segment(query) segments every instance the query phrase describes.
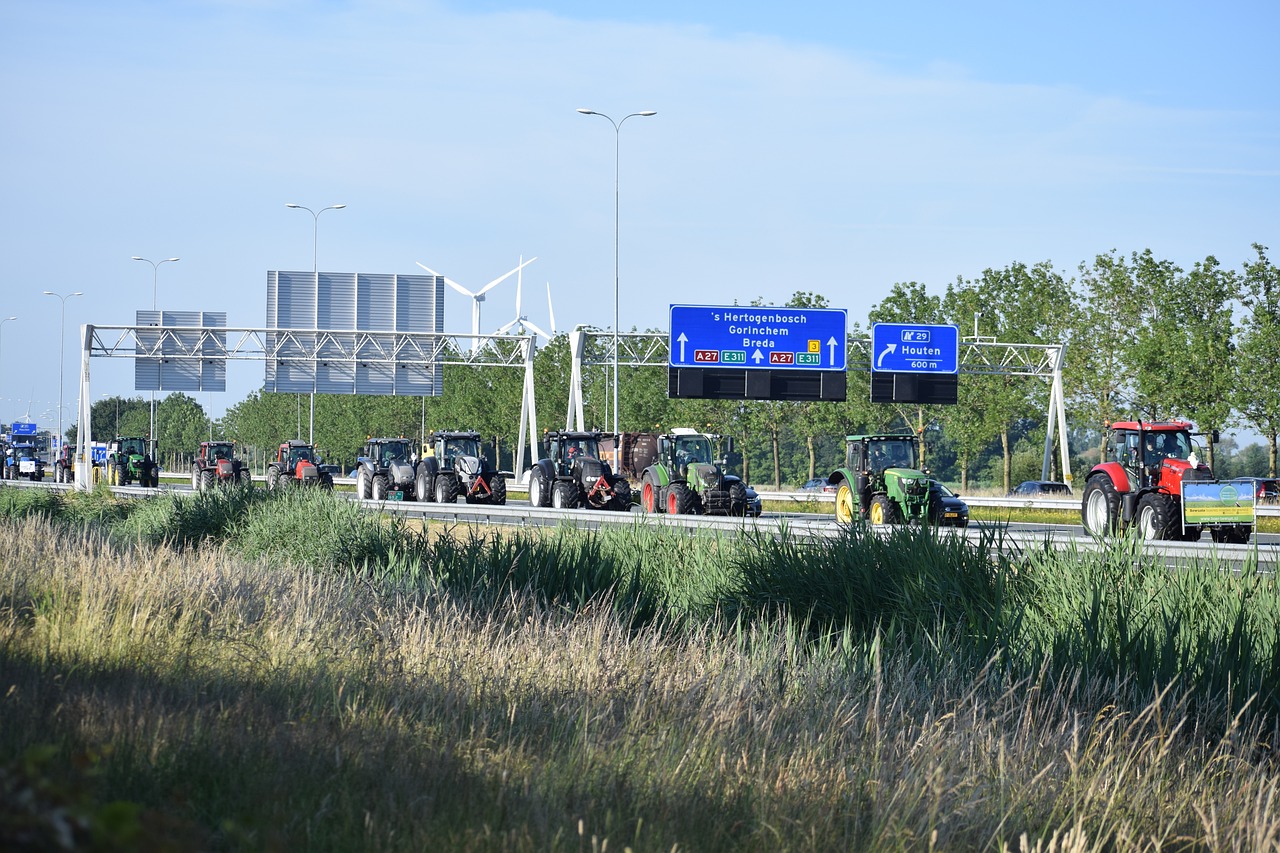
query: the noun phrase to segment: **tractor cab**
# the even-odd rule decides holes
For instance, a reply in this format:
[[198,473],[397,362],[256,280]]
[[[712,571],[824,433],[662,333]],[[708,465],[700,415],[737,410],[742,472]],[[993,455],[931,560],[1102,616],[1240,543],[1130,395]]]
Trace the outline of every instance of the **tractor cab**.
[[691,464],[713,464],[713,451],[710,439],[707,435],[677,431],[670,435],[664,435],[659,438],[659,456],[669,462],[683,477]]
[[582,461],[599,459],[599,433],[553,433],[549,435],[549,458],[554,461],[562,475],[567,475],[574,464]]
[[481,454],[479,435],[472,433],[439,433],[436,438],[434,454],[446,468],[453,468],[458,459],[468,457],[479,458]]

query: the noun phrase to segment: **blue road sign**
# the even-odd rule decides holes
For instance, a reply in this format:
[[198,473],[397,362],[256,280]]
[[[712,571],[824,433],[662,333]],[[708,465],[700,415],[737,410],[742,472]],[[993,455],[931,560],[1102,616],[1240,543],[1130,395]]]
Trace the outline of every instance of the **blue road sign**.
[[953,325],[941,325],[879,323],[872,325],[872,370],[881,372],[958,374],[958,328]]
[[670,305],[670,367],[716,367],[842,371],[846,369],[847,310],[841,309],[821,309],[739,306]]
[[14,422],[11,426],[11,435],[15,435],[33,436],[37,434],[37,425],[34,423]]

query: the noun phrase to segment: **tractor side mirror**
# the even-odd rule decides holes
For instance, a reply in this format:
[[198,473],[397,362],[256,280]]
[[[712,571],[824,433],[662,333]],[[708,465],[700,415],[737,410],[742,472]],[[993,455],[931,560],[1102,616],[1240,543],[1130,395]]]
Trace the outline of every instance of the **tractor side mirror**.
[[1213,429],[1210,434],[1211,441],[1214,445],[1220,442],[1220,434],[1218,429]]
[[724,437],[724,443],[723,452],[727,455],[735,452],[735,439],[731,436]]

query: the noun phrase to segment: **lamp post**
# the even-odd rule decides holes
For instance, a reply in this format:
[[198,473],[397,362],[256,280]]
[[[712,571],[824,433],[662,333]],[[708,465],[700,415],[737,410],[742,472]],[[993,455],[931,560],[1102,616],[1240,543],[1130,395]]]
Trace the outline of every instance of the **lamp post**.
[[[304,206],[293,203],[285,203],[287,208],[305,210],[313,215],[313,272],[317,277],[318,286],[318,219],[320,214],[328,210],[338,210],[346,208],[346,204],[331,205],[316,211]],[[313,366],[313,389],[310,396],[309,443],[314,444],[314,413],[315,393],[314,364]]]
[[[131,256],[132,260],[145,262],[151,264],[153,268],[153,301],[152,308],[153,312],[157,310],[158,275],[158,266],[167,262],[176,262],[181,259],[176,257],[154,261],[138,256]],[[150,427],[149,438],[153,445],[153,455],[156,439],[155,418],[156,414],[155,391],[151,392],[150,409]]]
[[620,287],[619,266],[619,184],[620,162],[620,129],[627,119],[638,116],[645,117],[656,115],[656,111],[649,110],[628,114],[618,121],[603,113],[585,108],[579,108],[576,112],[586,115],[596,115],[608,120],[615,130],[615,209],[614,258],[615,276],[614,309],[613,384],[613,431],[616,435],[619,430],[619,296]]
[[64,295],[45,290],[43,294],[59,298],[61,303],[59,363],[59,395],[58,418],[58,427],[59,447],[64,440],[62,416],[63,404],[63,393],[64,387],[63,378],[65,347],[65,303],[68,298],[83,296],[82,292],[74,292]]

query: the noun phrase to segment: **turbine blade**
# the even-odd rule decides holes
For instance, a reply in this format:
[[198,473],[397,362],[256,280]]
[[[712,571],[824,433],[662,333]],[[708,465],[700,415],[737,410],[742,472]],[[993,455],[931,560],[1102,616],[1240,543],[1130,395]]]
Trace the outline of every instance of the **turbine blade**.
[[478,293],[482,294],[521,270],[521,269],[537,259],[536,256],[527,261],[523,261],[515,268],[509,271],[500,277],[492,281],[482,288]]
[[460,293],[472,297],[477,295],[470,292],[454,281],[446,276],[442,276],[438,273],[420,262],[414,262],[428,273],[435,276],[440,276],[446,284],[453,288]]
[[531,331],[549,340],[554,336],[549,335],[544,331],[534,324],[526,319],[522,319],[522,324],[526,329]]
[[551,333],[548,339],[556,335],[556,323],[554,315],[554,310],[552,302],[550,285],[547,281],[547,296]]
[[518,317],[501,327],[493,334],[498,335],[503,335],[519,323],[520,319]]

